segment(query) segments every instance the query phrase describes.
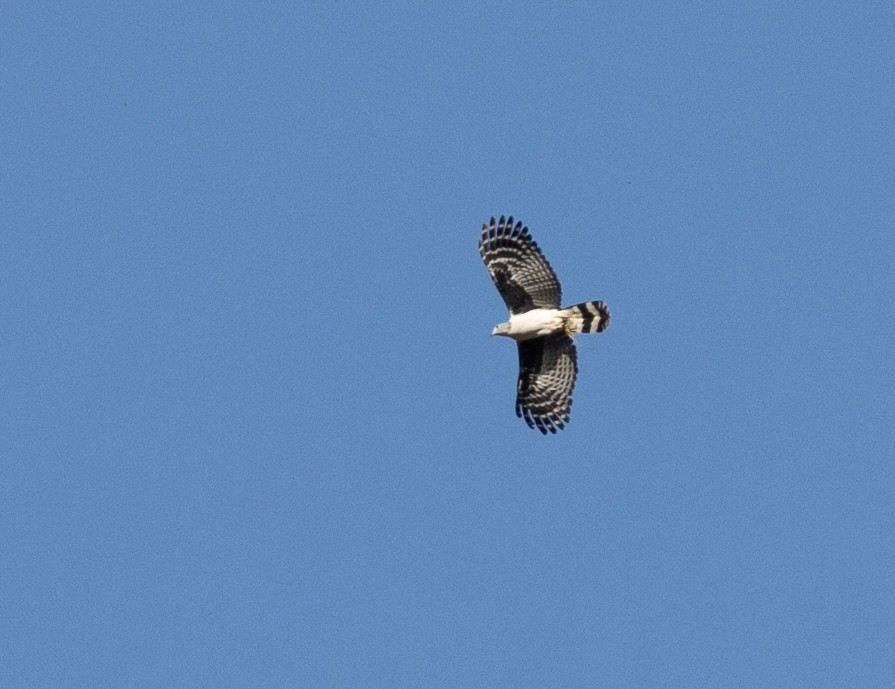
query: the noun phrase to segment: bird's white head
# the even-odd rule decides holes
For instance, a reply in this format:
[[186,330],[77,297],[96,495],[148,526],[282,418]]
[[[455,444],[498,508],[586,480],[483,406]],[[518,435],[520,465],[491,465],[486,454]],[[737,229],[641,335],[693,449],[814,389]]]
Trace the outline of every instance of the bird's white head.
[[493,336],[501,335],[508,336],[509,332],[510,325],[507,321],[496,325],[494,327],[491,334]]

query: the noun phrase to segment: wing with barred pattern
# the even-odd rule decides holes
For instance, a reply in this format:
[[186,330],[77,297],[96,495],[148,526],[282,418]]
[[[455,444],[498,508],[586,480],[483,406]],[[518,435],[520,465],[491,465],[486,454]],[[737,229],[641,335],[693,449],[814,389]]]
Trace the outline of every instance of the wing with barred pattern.
[[550,336],[523,341],[518,343],[520,369],[517,387],[516,414],[532,428],[536,428],[543,434],[563,429],[569,418],[572,401],[572,396],[577,374],[577,352],[573,340],[564,333],[557,333]]
[[561,287],[552,268],[522,222],[513,223],[513,217],[505,218],[501,216],[497,222],[492,216],[490,223],[483,224],[479,245],[480,254],[498,290],[512,314],[524,313],[534,308],[560,308]]

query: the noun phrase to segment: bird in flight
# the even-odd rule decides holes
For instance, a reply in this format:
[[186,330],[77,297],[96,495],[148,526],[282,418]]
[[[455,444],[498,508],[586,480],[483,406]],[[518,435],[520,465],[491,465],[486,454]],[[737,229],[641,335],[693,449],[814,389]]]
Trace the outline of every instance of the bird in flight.
[[554,271],[523,223],[502,216],[496,221],[493,217],[483,225],[479,242],[479,251],[493,281],[509,310],[509,320],[494,327],[491,334],[510,337],[518,342],[519,372],[515,407],[516,415],[544,434],[563,429],[568,422],[577,372],[577,355],[574,339],[576,333],[597,333],[607,329],[610,319],[608,308],[602,301],[589,301],[561,309],[561,288]]

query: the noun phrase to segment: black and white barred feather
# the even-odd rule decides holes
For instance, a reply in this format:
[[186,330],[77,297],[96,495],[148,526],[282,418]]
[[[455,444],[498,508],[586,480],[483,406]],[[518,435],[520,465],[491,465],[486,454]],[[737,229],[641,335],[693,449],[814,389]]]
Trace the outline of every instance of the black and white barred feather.
[[561,300],[561,288],[554,271],[525,226],[520,222],[514,223],[513,216],[505,219],[502,215],[498,222],[493,218],[483,226],[479,244],[479,251],[493,281],[511,313],[518,314],[534,308],[559,308]]
[[519,370],[515,408],[517,416],[524,419],[530,428],[536,428],[544,434],[563,429],[568,420],[572,404],[572,396],[578,370],[577,363],[577,350],[571,338],[564,333],[557,333],[546,337],[518,342]]

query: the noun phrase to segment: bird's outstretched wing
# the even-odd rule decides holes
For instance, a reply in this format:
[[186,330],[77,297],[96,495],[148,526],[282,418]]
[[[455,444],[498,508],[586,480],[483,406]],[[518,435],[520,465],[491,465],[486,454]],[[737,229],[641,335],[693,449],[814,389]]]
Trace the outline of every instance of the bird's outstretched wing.
[[534,308],[560,308],[561,287],[552,268],[535,241],[531,237],[527,228],[520,221],[513,225],[513,216],[505,219],[502,215],[497,222],[492,216],[490,223],[483,224],[479,247],[480,254],[498,290],[512,314],[524,313]]
[[520,369],[517,387],[516,414],[525,420],[529,427],[538,429],[544,434],[562,429],[568,421],[572,402],[572,396],[577,374],[577,353],[573,340],[563,332],[518,343]]

